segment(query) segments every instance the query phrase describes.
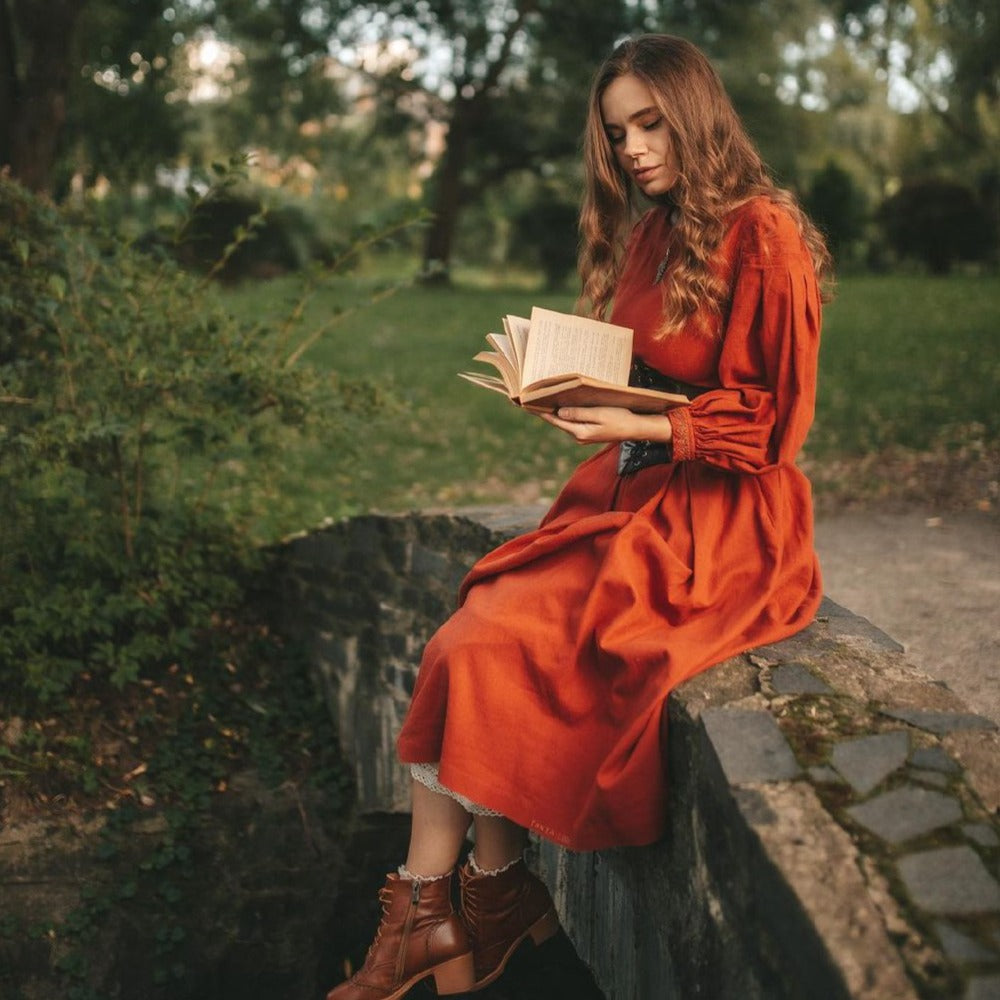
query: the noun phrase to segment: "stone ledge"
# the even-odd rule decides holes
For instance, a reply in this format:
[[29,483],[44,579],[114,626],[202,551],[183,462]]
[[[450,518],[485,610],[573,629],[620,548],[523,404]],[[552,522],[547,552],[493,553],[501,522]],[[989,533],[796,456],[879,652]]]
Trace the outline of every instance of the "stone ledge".
[[[843,609],[825,601],[815,624],[793,638],[720,664],[686,683],[670,698],[667,728],[673,799],[671,828],[662,842],[641,852],[614,851],[615,863],[600,865],[543,843],[539,852],[580,953],[610,997],[648,997],[656,978],[642,978],[645,965],[671,970],[674,996],[910,998],[979,996],[1000,969],[1000,887],[997,883],[997,735],[992,723],[972,714],[952,693],[908,664],[892,640]],[[632,888],[607,894],[629,911],[599,918],[603,924],[636,927],[639,951],[633,979],[623,981],[621,968],[608,961],[596,919],[572,888],[581,880],[611,877]],[[717,956],[712,962],[677,961],[698,952]]]
[[[798,635],[725,662],[695,677],[672,695],[665,718],[672,796],[671,826],[664,840],[648,848],[576,854],[539,842],[539,860],[572,941],[610,1000],[693,996],[756,998],[986,998],[1000,978],[1000,835],[1000,736],[991,722],[971,713],[953,693],[906,662],[899,644],[869,622],[826,600],[814,624]],[[471,562],[488,547],[531,525],[538,514],[502,508],[446,514],[356,518],[289,542],[278,584],[285,626],[309,641],[318,680],[356,766],[361,809],[406,809],[407,777],[394,759],[393,738],[403,717],[422,645],[453,605],[455,585]]]

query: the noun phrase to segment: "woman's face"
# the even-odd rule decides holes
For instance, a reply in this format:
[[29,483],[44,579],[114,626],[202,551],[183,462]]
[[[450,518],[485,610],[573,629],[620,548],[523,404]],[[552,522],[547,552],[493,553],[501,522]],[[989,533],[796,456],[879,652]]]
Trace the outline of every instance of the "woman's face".
[[669,193],[678,181],[679,169],[673,143],[665,120],[657,109],[651,92],[647,85],[632,74],[616,77],[605,89],[600,100],[600,109],[606,134],[619,164],[646,196],[653,198]]

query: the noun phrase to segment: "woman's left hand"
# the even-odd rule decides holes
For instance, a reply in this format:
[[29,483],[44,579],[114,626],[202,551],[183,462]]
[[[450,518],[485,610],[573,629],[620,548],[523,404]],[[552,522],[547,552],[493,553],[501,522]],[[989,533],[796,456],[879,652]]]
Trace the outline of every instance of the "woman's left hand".
[[588,407],[561,407],[554,413],[543,413],[537,414],[545,421],[569,434],[580,444],[591,444],[617,442],[628,440],[646,440],[668,442],[672,439],[672,426],[666,415],[637,414],[627,409],[607,406]]

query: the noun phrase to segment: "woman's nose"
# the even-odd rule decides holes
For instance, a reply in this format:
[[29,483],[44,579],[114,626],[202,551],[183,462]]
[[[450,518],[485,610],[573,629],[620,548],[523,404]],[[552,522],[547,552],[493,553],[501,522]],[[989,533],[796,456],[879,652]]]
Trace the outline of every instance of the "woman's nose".
[[630,132],[626,134],[625,148],[624,146],[626,156],[630,158],[637,158],[647,151],[646,145],[641,132]]

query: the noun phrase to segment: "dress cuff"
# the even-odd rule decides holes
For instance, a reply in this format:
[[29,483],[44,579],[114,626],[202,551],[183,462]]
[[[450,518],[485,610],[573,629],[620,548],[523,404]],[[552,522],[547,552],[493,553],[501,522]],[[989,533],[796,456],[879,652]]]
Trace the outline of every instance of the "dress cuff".
[[667,414],[672,426],[672,457],[675,462],[692,460],[695,456],[695,442],[694,431],[688,406],[680,406],[670,410]]

